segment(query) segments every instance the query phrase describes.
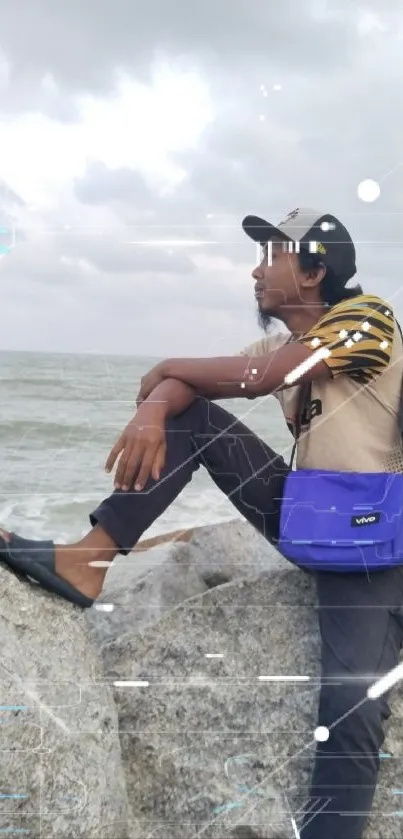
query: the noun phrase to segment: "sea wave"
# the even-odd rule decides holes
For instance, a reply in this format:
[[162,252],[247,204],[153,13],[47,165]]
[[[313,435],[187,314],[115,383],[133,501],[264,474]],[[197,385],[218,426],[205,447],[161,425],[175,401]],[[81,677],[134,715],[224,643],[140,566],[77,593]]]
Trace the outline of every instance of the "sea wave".
[[16,420],[0,423],[0,438],[2,446],[12,445],[24,448],[28,445],[43,445],[48,447],[59,446],[65,447],[94,446],[96,442],[104,441],[106,437],[110,438],[112,425],[95,428],[90,421],[72,424],[71,419],[64,422],[37,422],[29,420]]
[[[112,447],[135,410],[135,400],[139,378],[156,362],[152,360],[69,356],[62,359],[53,355],[34,356],[28,353],[0,354],[0,400],[1,408],[0,431],[0,525],[28,537],[53,539],[61,543],[76,541],[89,530],[89,513],[113,491],[113,476],[105,473],[105,461]],[[231,519],[239,515],[231,503],[216,487],[204,469],[199,469],[183,491],[141,538],[146,538],[177,530]],[[270,435],[270,444],[281,452],[287,443],[288,435],[278,405],[241,400],[223,401],[223,407],[241,418],[263,439]]]
[[[13,495],[0,500],[0,525],[27,538],[40,539],[53,539],[56,543],[64,544],[75,541],[83,537],[90,528],[89,515],[108,495],[107,491],[79,493],[32,493],[28,495]],[[178,530],[230,520],[241,516],[237,510],[216,487],[207,487],[201,492],[195,488],[187,487],[171,507],[145,532],[141,538],[147,538]]]

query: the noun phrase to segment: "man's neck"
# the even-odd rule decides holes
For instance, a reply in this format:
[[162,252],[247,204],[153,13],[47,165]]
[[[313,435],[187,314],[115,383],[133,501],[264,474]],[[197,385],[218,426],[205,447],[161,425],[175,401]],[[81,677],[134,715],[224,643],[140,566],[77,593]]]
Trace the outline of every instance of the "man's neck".
[[329,307],[322,303],[317,303],[309,305],[308,303],[305,307],[300,307],[297,309],[288,308],[281,319],[293,337],[297,338],[309,332],[312,328],[327,312]]

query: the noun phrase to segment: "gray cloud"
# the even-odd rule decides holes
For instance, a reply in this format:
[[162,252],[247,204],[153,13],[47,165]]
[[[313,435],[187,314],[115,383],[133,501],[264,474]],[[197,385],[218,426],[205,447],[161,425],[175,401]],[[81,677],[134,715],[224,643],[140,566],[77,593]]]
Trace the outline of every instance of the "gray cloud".
[[[192,149],[171,155],[171,161],[186,170],[186,178],[169,194],[156,193],[142,173],[125,167],[110,169],[101,161],[91,160],[84,175],[72,182],[70,193],[60,197],[59,207],[39,212],[41,224],[21,228],[27,240],[2,262],[3,341],[10,346],[19,341],[52,347],[169,355],[231,351],[258,336],[250,275],[256,252],[241,230],[242,216],[253,211],[275,221],[295,206],[312,206],[337,213],[357,240],[359,280],[367,290],[390,295],[402,313],[401,284],[403,167],[400,158],[402,124],[399,109],[402,81],[400,3],[351,0],[323,3],[287,0],[279,6],[236,0],[195,4],[190,15],[184,0],[152,0],[141,7],[129,0],[72,2],[59,8],[51,0],[21,1],[0,11],[1,46],[12,64],[9,85],[4,90],[4,111],[22,113],[35,108],[64,123],[77,118],[75,95],[88,91],[106,97],[116,83],[116,70],[124,68],[137,80],[149,81],[155,56],[168,56],[175,66],[200,70],[209,85],[217,116]],[[172,238],[214,242],[200,247],[147,247],[126,242]],[[358,183],[368,177],[381,182],[381,197],[373,204],[364,204],[357,196]],[[41,86],[44,76],[56,81]],[[266,84],[267,94],[264,98],[259,85]]]
[[110,170],[101,160],[90,164],[84,177],[75,181],[75,194],[78,200],[85,204],[99,204],[117,201],[135,202],[145,211],[152,205],[152,194],[142,176],[138,173],[125,167],[117,170]]
[[145,79],[149,79],[151,63],[156,55],[163,55],[187,65],[200,64],[204,69],[228,67],[239,72],[263,71],[271,65],[279,71],[300,71],[303,62],[304,73],[330,72],[339,66],[354,52],[355,40],[349,22],[356,12],[354,4],[346,3],[340,8],[333,7],[330,26],[315,13],[316,3],[312,0],[303,4],[285,0],[278,6],[271,4],[252,4],[247,0],[209,0],[192,6],[191,15],[188,6],[179,4],[176,0],[153,0],[141,5],[131,0],[91,0],[72,0],[61,8],[50,0],[38,0],[34,5],[28,0],[20,0],[19,4],[3,4],[0,20],[4,51],[12,66],[11,79],[14,96],[20,95],[24,99],[38,89],[44,76],[50,72],[63,94],[90,90],[98,94],[113,89],[116,68],[123,68]]

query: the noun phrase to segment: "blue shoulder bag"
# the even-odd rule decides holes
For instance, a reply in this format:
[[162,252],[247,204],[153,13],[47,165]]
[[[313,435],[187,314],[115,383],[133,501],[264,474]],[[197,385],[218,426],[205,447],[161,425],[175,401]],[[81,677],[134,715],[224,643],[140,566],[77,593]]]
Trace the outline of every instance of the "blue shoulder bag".
[[[276,547],[283,556],[307,570],[349,573],[382,571],[403,564],[403,474],[389,473],[363,473],[310,469],[292,469],[298,438],[300,434],[303,414],[311,388],[310,384],[301,388],[300,408],[298,412],[296,436],[290,463],[290,470],[285,483],[280,515],[280,535]],[[403,391],[402,387],[399,417],[399,426],[403,435]]]

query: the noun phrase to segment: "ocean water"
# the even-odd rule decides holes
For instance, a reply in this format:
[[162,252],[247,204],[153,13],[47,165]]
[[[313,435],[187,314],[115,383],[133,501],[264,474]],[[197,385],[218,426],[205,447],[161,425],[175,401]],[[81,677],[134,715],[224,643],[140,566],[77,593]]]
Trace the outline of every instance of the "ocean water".
[[[51,538],[63,543],[79,539],[89,528],[88,514],[113,491],[113,476],[105,473],[104,466],[108,453],[136,409],[135,403],[141,378],[159,359],[133,357],[15,353],[0,352],[0,525],[29,538]],[[214,485],[202,466],[187,486],[170,507],[142,536],[146,538],[173,530],[228,520],[240,516],[232,504]],[[291,439],[276,399],[264,397],[251,401],[244,399],[224,400],[220,403],[278,451],[288,456],[291,450]]]

